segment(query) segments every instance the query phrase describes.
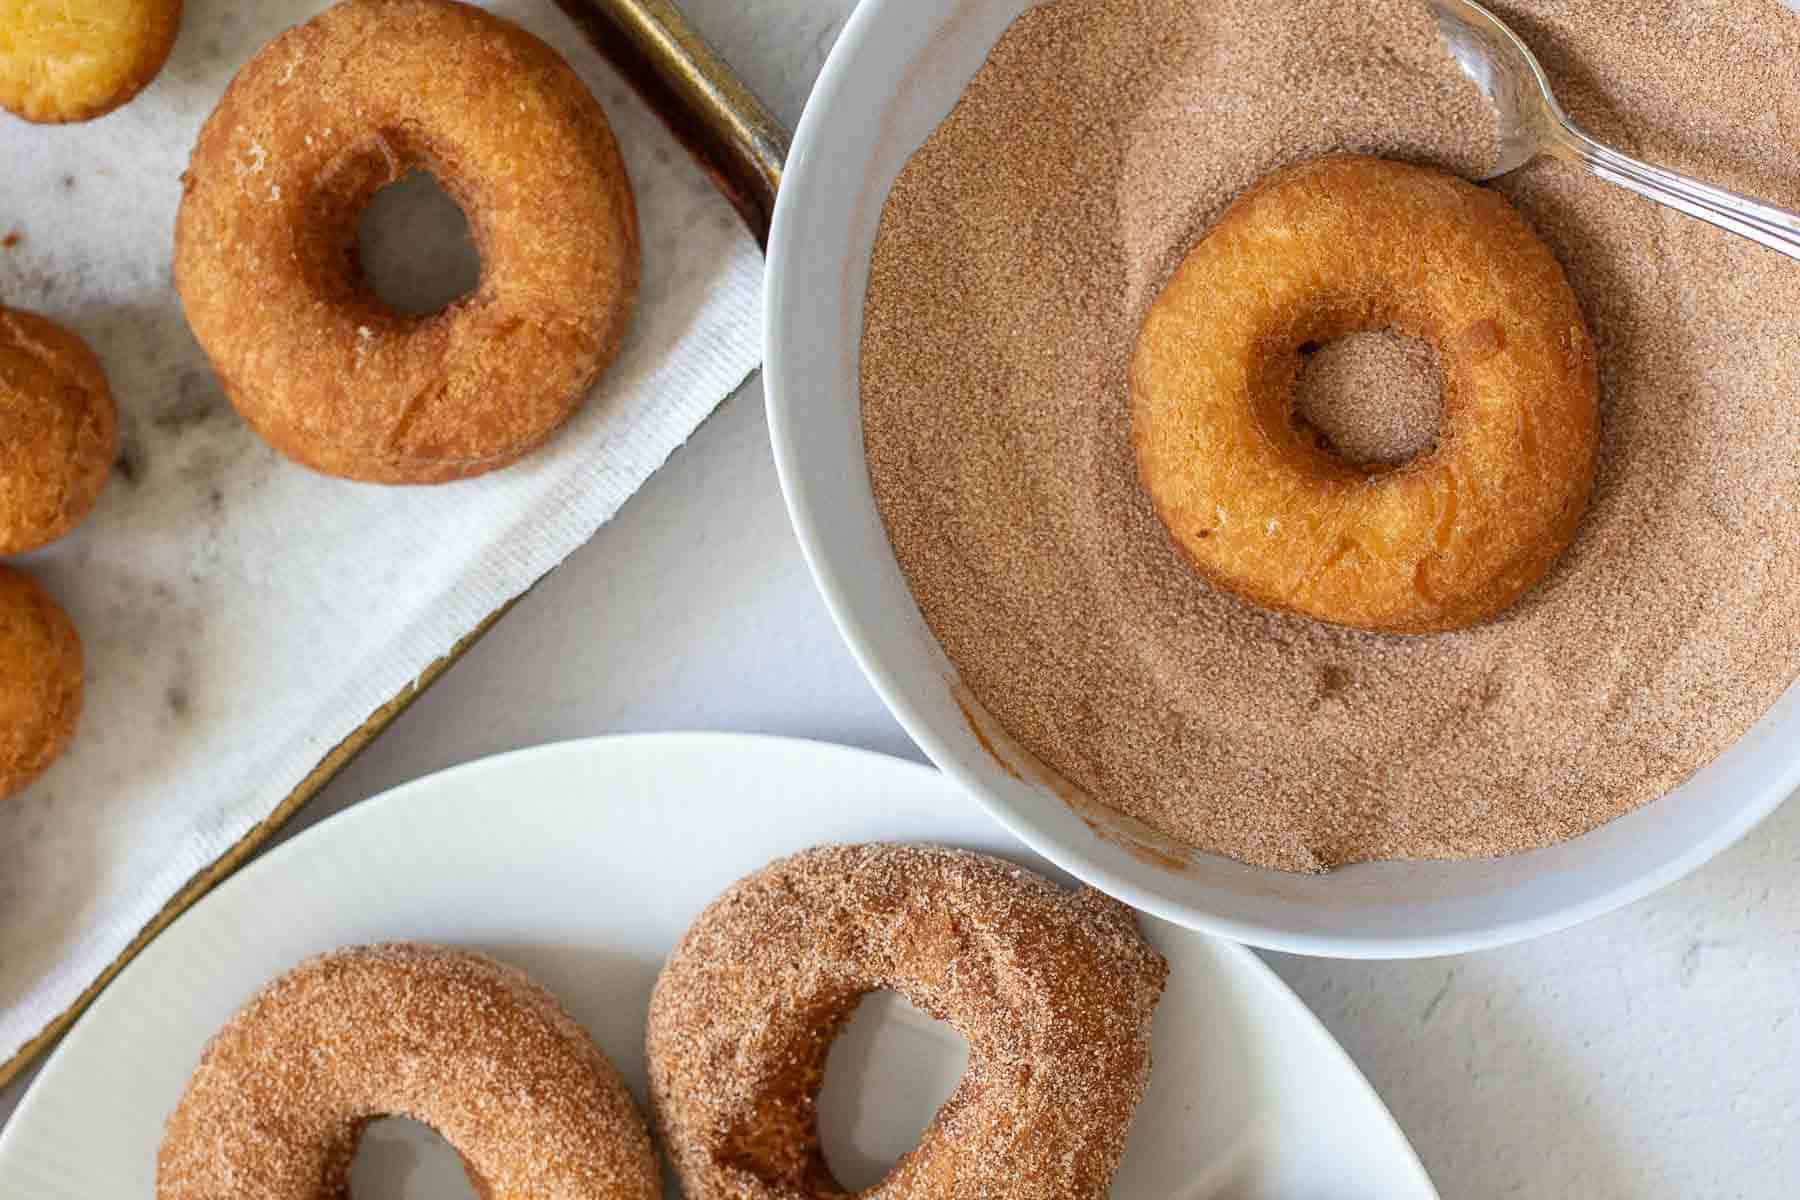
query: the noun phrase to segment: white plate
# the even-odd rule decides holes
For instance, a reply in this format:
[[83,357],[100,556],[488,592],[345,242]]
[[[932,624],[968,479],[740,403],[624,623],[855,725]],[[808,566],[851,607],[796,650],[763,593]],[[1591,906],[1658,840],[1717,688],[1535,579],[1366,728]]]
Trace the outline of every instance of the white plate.
[[[675,734],[572,742],[478,762],[407,785],[324,823],[243,870],[176,922],[118,977],[55,1052],[0,1139],[0,1197],[151,1197],[160,1130],[210,1034],[264,982],[308,955],[350,943],[387,939],[431,940],[478,948],[521,966],[551,988],[594,1035],[643,1099],[642,1045],[647,998],[664,955],[697,912],[730,882],[780,855],[826,841],[929,841],[1001,853],[1044,870],[931,769],[823,744],[736,736]],[[1424,1200],[1436,1194],[1407,1142],[1357,1069],[1295,996],[1248,951],[1150,919],[1145,931],[1171,963],[1170,985],[1156,1015],[1153,1080],[1112,1194],[1120,1200],[1326,1196]],[[960,1072],[959,1039],[894,1003],[866,1007],[831,1057],[825,1134],[841,1165],[862,1173],[901,1154]],[[469,1194],[444,1153],[418,1155],[409,1134],[389,1129],[358,1165],[359,1200]]]
[[1607,912],[1674,881],[1734,843],[1800,786],[1800,684],[1737,744],[1673,792],[1586,835],[1543,850],[1493,860],[1361,864],[1321,876],[1286,875],[1203,854],[1176,871],[1164,856],[1133,853],[1134,830],[1097,809],[1080,816],[1049,787],[1018,778],[998,763],[969,724],[955,670],[925,624],[894,558],[871,492],[863,449],[857,369],[867,268],[883,204],[902,166],[943,119],[1008,24],[1038,0],[863,0],[834,46],[800,123],[780,193],[769,250],[765,375],[773,450],[794,528],[825,601],[872,684],[919,746],[1024,842],[1065,868],[1137,907],[1181,924],[1267,948],[1334,957],[1404,957],[1458,953],[1544,934]]

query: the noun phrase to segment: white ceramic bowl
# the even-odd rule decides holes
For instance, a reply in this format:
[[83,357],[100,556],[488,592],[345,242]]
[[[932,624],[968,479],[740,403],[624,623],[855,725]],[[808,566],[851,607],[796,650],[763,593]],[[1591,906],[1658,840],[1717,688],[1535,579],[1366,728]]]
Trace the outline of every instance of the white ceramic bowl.
[[765,379],[774,452],[793,523],[822,593],[852,651],[894,714],[929,756],[1025,843],[1067,870],[1142,909],[1183,925],[1272,949],[1344,957],[1408,957],[1461,952],[1536,936],[1611,910],[1686,874],[1737,840],[1800,786],[1800,687],[1793,688],[1747,737],[1678,790],[1575,841],[1494,861],[1360,864],[1322,877],[1291,876],[1202,855],[1178,871],[1129,846],[1130,832],[1101,817],[1096,830],[1049,787],[1012,777],[982,745],[958,704],[955,671],[922,620],[890,549],[868,482],[861,435],[857,370],[867,267],[883,201],[908,157],[944,117],[999,35],[1033,0],[862,0],[831,54],[798,129],[776,213],[769,253]]

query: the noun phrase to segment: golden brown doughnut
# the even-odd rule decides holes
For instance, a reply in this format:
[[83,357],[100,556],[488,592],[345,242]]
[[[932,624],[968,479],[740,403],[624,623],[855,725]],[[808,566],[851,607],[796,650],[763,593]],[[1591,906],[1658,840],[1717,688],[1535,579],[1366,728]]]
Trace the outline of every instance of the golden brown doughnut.
[[457,1151],[477,1192],[488,1200],[654,1200],[663,1194],[647,1129],[621,1079],[599,1049],[550,994],[520,971],[482,955],[432,945],[390,944],[345,949],[309,960],[264,988],[211,1041],[166,1127],[155,1171],[157,1200],[341,1200],[348,1195],[348,1173],[363,1127],[376,1118],[398,1114],[432,1127]]
[[1070,892],[1024,869],[974,853],[926,847],[863,845],[818,848],[778,861],[735,884],[703,912],[673,951],[653,992],[647,1041],[653,1118],[686,1195],[695,1200],[801,1200],[843,1195],[820,1149],[815,1107],[829,1049],[865,994],[886,987],[961,1032],[971,1046],[968,1071],[914,1149],[865,1197],[871,1200],[925,1200],[929,1198],[1081,1200],[1104,1197],[1149,1075],[1151,1015],[1166,982],[1166,963],[1144,941],[1128,908],[1091,889]]
[[[329,474],[374,482],[429,483],[468,477],[507,465],[546,441],[573,413],[619,348],[636,294],[639,263],[635,200],[601,106],[555,50],[508,21],[454,0],[346,0],[275,39],[242,69],[201,131],[186,179],[176,232],[175,277],[189,321],[238,411],[268,442],[297,461]],[[477,291],[433,315],[408,318],[389,309],[369,290],[356,254],[357,219],[375,192],[414,169],[430,170],[465,211],[483,266]]]
[[36,549],[66,534],[90,512],[107,480],[116,455],[116,413],[108,382],[98,361],[80,337],[36,314],[0,306],[0,554],[17,554]]
[[181,21],[183,0],[0,0],[0,105],[31,121],[46,123],[81,121],[100,116],[128,102],[158,75],[173,48]]
[[[1593,483],[1599,431],[1596,354],[1576,299],[1558,262],[1502,196],[1440,171],[1358,156],[1332,156],[1277,171],[1239,198],[1178,268],[1144,320],[1131,369],[1132,430],[1141,480],[1177,548],[1213,583],[1261,605],[1363,629],[1408,633],[1457,629],[1497,615],[1542,577],[1573,537]],[[1394,469],[1359,469],[1322,448],[1292,418],[1302,346],[1382,327],[1420,338],[1435,347],[1444,381],[1442,429],[1435,449]]]
[[72,740],[79,720],[83,696],[83,654],[80,640],[67,614],[39,585],[17,570],[0,565],[0,800],[24,789],[48,768]]

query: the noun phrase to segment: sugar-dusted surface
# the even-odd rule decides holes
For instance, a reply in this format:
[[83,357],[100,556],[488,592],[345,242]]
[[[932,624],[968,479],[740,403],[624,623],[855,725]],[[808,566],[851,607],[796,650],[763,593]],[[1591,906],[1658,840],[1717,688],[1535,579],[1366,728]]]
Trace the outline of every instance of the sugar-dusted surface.
[[913,1151],[870,1193],[874,1197],[1104,1197],[1149,1077],[1150,1019],[1166,978],[1167,964],[1143,940],[1128,909],[1091,888],[1071,893],[1034,873],[984,855],[926,846],[825,846],[783,859],[733,885],[697,919],[674,951],[653,996],[647,1042],[653,1113],[666,1150],[689,1196],[763,1198],[842,1194],[820,1149],[815,1104],[830,1046],[866,993],[886,987],[958,1030],[971,1046],[968,1071]]
[[348,1195],[348,1172],[362,1126],[377,1116],[402,1115],[436,1128],[462,1157],[477,1189],[491,1198],[550,1196],[571,1200],[648,1200],[662,1194],[647,1130],[616,1071],[587,1035],[543,988],[516,969],[481,955],[433,946],[390,944],[349,949],[311,959],[262,990],[211,1042],[170,1122],[158,1159],[158,1200],[216,1200],[253,1195],[268,1200],[311,1200]]
[[[1142,312],[1170,267],[1235,193],[1278,163],[1344,148],[1471,168],[1486,154],[1488,119],[1436,46],[1423,6],[1400,0],[1233,4],[1212,0],[1107,1],[1033,9],[1007,35],[962,102],[895,186],[875,255],[863,350],[865,428],[873,483],[900,560],[928,621],[968,685],[1022,743],[1096,797],[1196,846],[1271,866],[1307,871],[1370,857],[1485,856],[1565,839],[1659,795],[1731,743],[1800,672],[1800,413],[1799,272],[1789,261],[1547,163],[1498,184],[1565,263],[1601,349],[1604,400],[1601,474],[1587,524],[1549,579],[1500,621],[1467,633],[1412,641],[1361,635],[1261,613],[1211,591],[1175,558],[1139,490],[1126,439],[1124,365]],[[1800,125],[1800,18],[1771,2],[1721,7],[1604,2],[1501,5],[1538,48],[1575,117],[1616,143],[1790,205],[1800,203],[1791,132]]]

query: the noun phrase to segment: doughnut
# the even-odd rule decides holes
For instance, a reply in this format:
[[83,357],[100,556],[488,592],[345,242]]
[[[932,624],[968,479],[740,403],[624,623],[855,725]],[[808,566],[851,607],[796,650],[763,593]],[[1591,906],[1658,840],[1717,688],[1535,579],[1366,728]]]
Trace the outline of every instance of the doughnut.
[[404,1116],[433,1128],[460,1156],[475,1192],[489,1200],[651,1200],[663,1194],[645,1123],[613,1066],[550,994],[520,971],[483,955],[430,945],[386,944],[349,948],[310,959],[263,989],[214,1036],[167,1123],[155,1166],[157,1200],[341,1200],[349,1195],[349,1171],[363,1127],[380,1116]]
[[[1332,156],[1281,169],[1238,198],[1177,268],[1142,324],[1130,368],[1131,434],[1143,488],[1178,551],[1211,583],[1256,604],[1344,626],[1395,634],[1461,629],[1498,615],[1543,577],[1574,536],[1593,484],[1599,436],[1597,356],[1576,298],[1557,260],[1501,195],[1437,170],[1357,156]],[[1443,381],[1442,423],[1435,448],[1392,468],[1357,466],[1331,452],[1293,419],[1293,398],[1304,347],[1380,328],[1421,339],[1435,350]]]
[[[370,482],[420,485],[469,477],[508,465],[546,441],[573,413],[620,347],[637,291],[639,258],[635,203],[618,149],[599,104],[555,50],[506,20],[453,0],[346,0],[268,43],[237,75],[199,135],[184,182],[175,238],[175,279],[188,321],[242,418],[280,452],[323,473]],[[357,220],[376,191],[414,170],[429,171],[462,207],[483,264],[476,291],[435,314],[407,317],[382,304],[366,281],[356,252]]]
[[97,358],[75,334],[36,314],[0,306],[0,554],[18,554],[39,548],[66,534],[92,510],[108,478],[117,452],[116,414],[110,388]]
[[15,794],[31,784],[64,752],[74,735],[82,707],[84,662],[80,639],[66,613],[38,584],[16,569],[0,566],[0,800]]
[[1104,1197],[1149,1075],[1151,1015],[1166,982],[1167,964],[1144,941],[1128,908],[1089,888],[1072,893],[1029,871],[975,853],[927,847],[860,845],[816,848],[776,862],[735,884],[704,911],[674,949],[652,993],[647,1040],[653,1120],[686,1195],[696,1200],[794,1200],[843,1196],[820,1146],[815,1107],[830,1046],[866,993],[888,988],[961,1033],[971,1046],[967,1071],[914,1149],[866,1197],[888,1200],[997,1197],[1073,1200]]
[[81,121],[101,116],[128,102],[158,75],[173,48],[182,17],[183,0],[0,0],[0,105],[31,122],[50,123]]

